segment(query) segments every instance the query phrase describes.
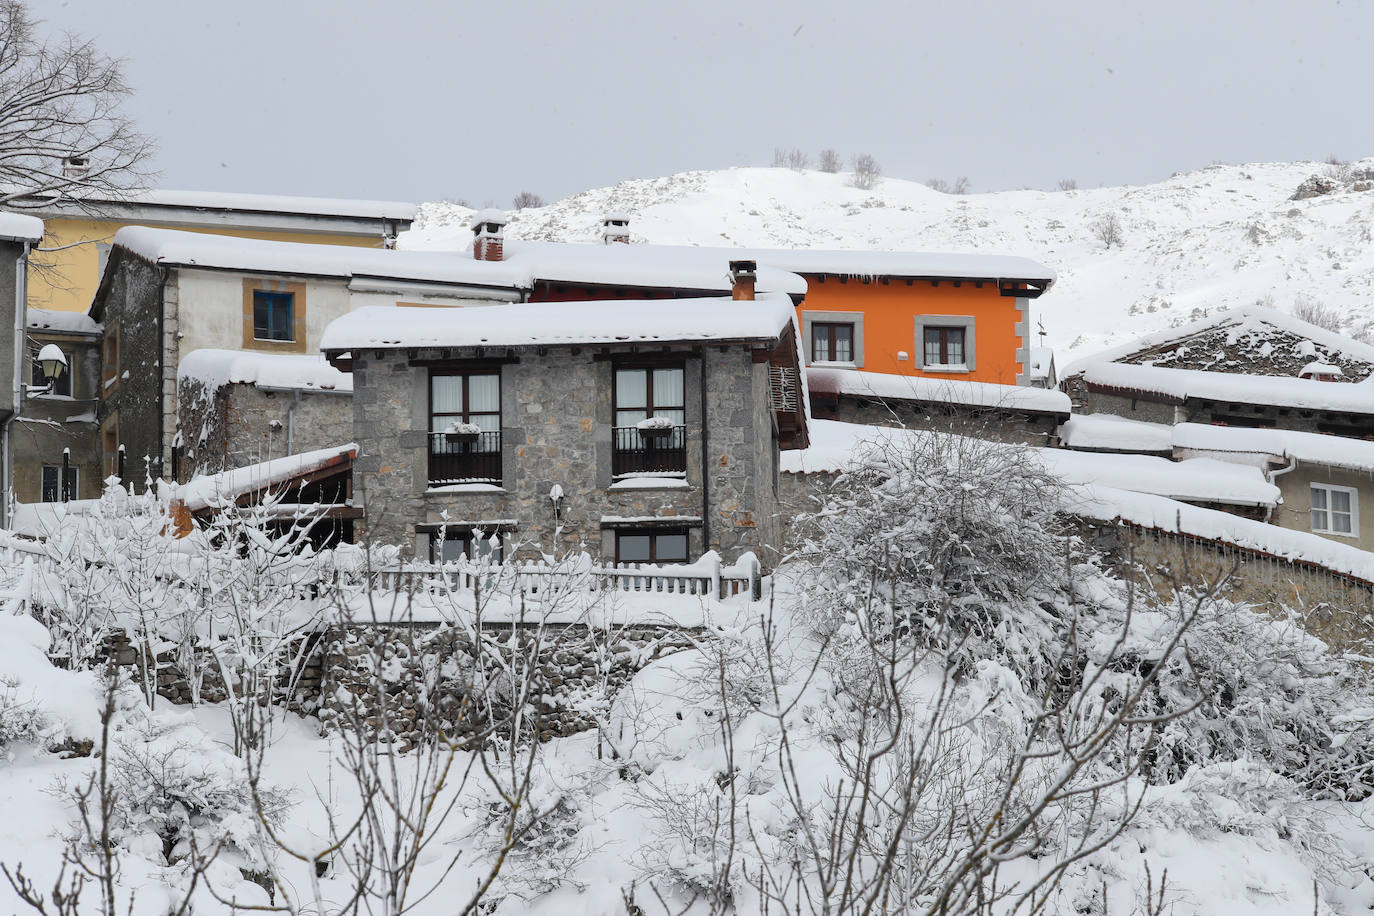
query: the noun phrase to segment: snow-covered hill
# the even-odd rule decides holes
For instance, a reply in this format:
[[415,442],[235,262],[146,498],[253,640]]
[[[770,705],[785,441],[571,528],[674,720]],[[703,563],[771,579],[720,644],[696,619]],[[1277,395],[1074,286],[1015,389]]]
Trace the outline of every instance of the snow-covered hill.
[[[1051,344],[1065,357],[1082,355],[1225,308],[1262,302],[1290,311],[1299,302],[1321,303],[1343,313],[1346,332],[1363,333],[1374,327],[1374,190],[1349,178],[1374,164],[1368,160],[1344,170],[1334,192],[1300,200],[1290,199],[1305,180],[1339,170],[1313,162],[1206,167],[1152,185],[1051,192],[1027,190],[957,196],[938,192],[916,182],[887,178],[869,192],[847,186],[848,175],[747,168],[626,181],[512,215],[511,237],[597,243],[602,213],[615,209],[630,213],[634,241],[670,244],[917,250],[1020,254],[1058,269],[1061,280],[1035,307]],[[402,237],[402,248],[469,248],[468,208],[446,203],[423,204],[415,229]],[[1125,243],[1108,249],[1093,230],[1106,213],[1118,216]]]

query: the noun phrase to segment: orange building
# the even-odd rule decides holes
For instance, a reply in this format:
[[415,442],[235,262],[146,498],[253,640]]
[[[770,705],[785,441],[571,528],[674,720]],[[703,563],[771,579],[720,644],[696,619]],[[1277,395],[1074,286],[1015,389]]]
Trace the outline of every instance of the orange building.
[[753,250],[734,254],[754,258],[760,263],[799,274],[807,280],[807,295],[797,311],[809,365],[856,368],[880,373],[1008,384],[1029,384],[1030,302],[1049,289],[1057,277],[1054,271],[1025,257],[800,250]]

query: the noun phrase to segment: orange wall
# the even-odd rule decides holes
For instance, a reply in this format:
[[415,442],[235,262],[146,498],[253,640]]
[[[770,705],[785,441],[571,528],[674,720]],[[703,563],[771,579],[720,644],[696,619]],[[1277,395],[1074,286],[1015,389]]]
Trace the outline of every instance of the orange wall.
[[[980,289],[973,281],[950,281],[908,280],[901,278],[874,278],[867,281],[850,276],[844,283],[836,276],[819,277],[807,275],[808,293],[798,312],[798,322],[807,311],[863,312],[864,320],[864,370],[913,376],[1015,384],[1021,367],[1017,361],[1017,349],[1024,345],[1015,330],[1021,317],[1016,308],[1016,298],[1001,296],[996,282],[983,282]],[[975,318],[976,368],[968,373],[924,372],[916,368],[914,319],[917,314],[967,316]],[[897,352],[906,351],[907,359],[899,362]]]

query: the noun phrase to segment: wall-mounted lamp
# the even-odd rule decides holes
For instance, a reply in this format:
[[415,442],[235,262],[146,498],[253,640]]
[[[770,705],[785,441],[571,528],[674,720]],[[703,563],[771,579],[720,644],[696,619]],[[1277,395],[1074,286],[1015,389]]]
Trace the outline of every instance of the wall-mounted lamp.
[[37,362],[46,386],[27,386],[27,394],[42,394],[50,391],[57,380],[68,367],[67,359],[61,348],[55,344],[47,344],[41,348],[37,357]]

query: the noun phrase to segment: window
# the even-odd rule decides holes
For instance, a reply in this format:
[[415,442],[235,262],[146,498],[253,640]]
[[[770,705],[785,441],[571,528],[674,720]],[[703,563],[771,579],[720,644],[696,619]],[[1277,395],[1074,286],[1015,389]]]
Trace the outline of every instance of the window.
[[613,408],[614,420],[613,476],[632,476],[637,474],[686,473],[686,442],[684,368],[680,366],[619,367],[614,370]]
[[1315,483],[1310,485],[1311,527],[1312,532],[1358,537],[1358,491],[1353,488]]
[[924,332],[924,364],[929,367],[940,366],[965,366],[965,330],[961,327],[927,327]]
[[[72,374],[74,367],[72,353],[64,349],[63,354],[67,361],[67,365],[56,379],[52,380],[51,387],[44,393],[53,395],[72,396]],[[35,389],[49,387],[49,381],[44,377],[42,369],[38,362],[36,353],[31,353],[30,357],[31,369],[31,384]]]
[[429,476],[430,484],[487,483],[499,485],[502,481],[501,448],[500,377],[496,371],[436,371],[431,373],[430,397]]
[[681,529],[665,529],[650,531],[635,530],[617,531],[615,537],[616,563],[646,563],[653,564],[686,563],[688,559],[688,536],[686,531]]
[[448,563],[462,558],[501,563],[503,554],[503,536],[498,532],[481,532],[481,537],[474,530],[460,531],[448,530],[442,540],[437,533],[431,535],[431,557],[433,562]]
[[254,339],[259,340],[294,341],[294,326],[293,317],[294,295],[288,292],[253,290],[253,317]]
[[853,323],[815,322],[811,325],[811,362],[854,362],[854,327]]
[[959,373],[976,371],[977,357],[975,318],[968,316],[934,315],[916,315],[914,319],[916,368],[925,371]]
[[102,372],[103,388],[108,389],[117,385],[120,372],[119,364],[120,338],[119,324],[111,324],[106,327],[102,343]]
[[[41,502],[61,502],[63,498],[60,488],[62,465],[43,465],[41,483]],[[67,498],[74,500],[79,498],[78,488],[79,468],[68,466],[67,480],[69,490]]]
[[852,311],[833,311],[803,310],[801,314],[801,329],[809,363],[841,363],[859,368],[864,367],[864,313]]

